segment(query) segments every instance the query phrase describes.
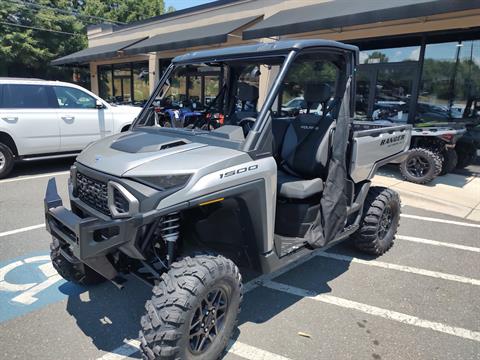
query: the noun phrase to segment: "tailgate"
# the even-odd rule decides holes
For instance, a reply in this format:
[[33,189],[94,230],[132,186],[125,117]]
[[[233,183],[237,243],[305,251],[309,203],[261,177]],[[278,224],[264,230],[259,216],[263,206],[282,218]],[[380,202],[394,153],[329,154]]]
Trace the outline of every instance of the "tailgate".
[[398,161],[409,148],[411,136],[411,125],[380,125],[373,123],[353,123],[353,143],[350,167],[350,174],[353,180],[357,182],[372,178],[377,168],[387,163]]

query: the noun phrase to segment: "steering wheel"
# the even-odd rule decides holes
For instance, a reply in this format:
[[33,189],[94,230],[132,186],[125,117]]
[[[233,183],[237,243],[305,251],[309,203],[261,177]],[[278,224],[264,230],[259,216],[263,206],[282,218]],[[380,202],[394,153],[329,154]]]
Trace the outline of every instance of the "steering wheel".
[[252,130],[256,120],[254,117],[246,117],[239,121],[238,125],[242,127],[245,137],[251,129]]

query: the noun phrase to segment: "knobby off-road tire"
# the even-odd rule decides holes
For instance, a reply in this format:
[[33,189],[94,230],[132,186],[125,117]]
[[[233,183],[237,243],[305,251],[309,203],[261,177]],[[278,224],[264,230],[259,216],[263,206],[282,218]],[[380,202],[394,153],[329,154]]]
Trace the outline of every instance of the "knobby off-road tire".
[[172,264],[171,269],[162,275],[161,282],[153,288],[153,297],[145,305],[147,312],[141,319],[142,330],[140,332],[141,348],[145,359],[178,360],[214,360],[222,356],[235,327],[243,295],[241,276],[237,267],[233,262],[222,256],[201,255],[193,257],[187,257]]
[[10,148],[4,144],[0,142],[0,179],[3,178],[7,177],[13,168],[14,164],[14,156]]
[[425,184],[430,182],[440,174],[442,170],[442,160],[439,155],[430,150],[422,148],[416,148],[409,150],[407,158],[400,164],[400,171],[402,175],[407,181],[419,184]]
[[363,211],[363,217],[360,228],[353,237],[355,246],[361,251],[378,256],[383,254],[390,249],[393,245],[399,222],[401,210],[401,204],[399,196],[395,191],[382,187],[373,187],[369,190]]
[[475,163],[477,156],[476,151],[477,153],[477,149],[476,147],[472,145],[460,146],[457,144],[456,151],[458,156],[457,169],[462,169],[470,165]]
[[452,172],[456,167],[458,162],[458,158],[457,153],[454,149],[446,149],[442,154],[443,160],[442,165],[442,169],[440,175],[445,175]]
[[77,261],[73,263],[69,261],[60,250],[61,246],[59,240],[54,238],[50,246],[51,251],[50,255],[53,265],[56,270],[65,280],[84,285],[91,285],[98,284],[105,281],[106,279],[89,267],[78,260],[71,255],[72,259]]

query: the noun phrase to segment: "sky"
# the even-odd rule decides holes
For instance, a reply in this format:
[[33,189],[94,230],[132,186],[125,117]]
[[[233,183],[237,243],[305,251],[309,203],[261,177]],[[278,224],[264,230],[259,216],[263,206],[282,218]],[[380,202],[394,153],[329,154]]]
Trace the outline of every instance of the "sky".
[[191,7],[195,6],[214,1],[215,0],[164,0],[167,9],[169,6],[173,6],[176,10],[180,10]]

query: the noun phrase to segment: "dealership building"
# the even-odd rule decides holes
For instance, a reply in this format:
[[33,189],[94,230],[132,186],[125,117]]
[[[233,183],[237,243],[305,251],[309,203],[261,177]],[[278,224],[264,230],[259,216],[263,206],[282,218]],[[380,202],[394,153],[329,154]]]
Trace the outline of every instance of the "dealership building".
[[[473,116],[477,113],[480,90],[480,0],[398,0],[392,1],[370,0],[220,0],[125,25],[99,24],[88,28],[88,48],[53,61],[53,65],[89,66],[92,91],[111,102],[141,104],[153,89],[163,71],[173,57],[187,52],[243,44],[291,39],[319,38],[336,40],[357,45],[361,50],[356,82],[357,89],[356,110],[358,117],[376,117],[379,111],[390,106],[402,107],[395,115],[404,120],[425,122]],[[218,89],[219,76],[213,72],[185,76],[178,84],[178,92],[187,97],[193,97],[206,103]]]

